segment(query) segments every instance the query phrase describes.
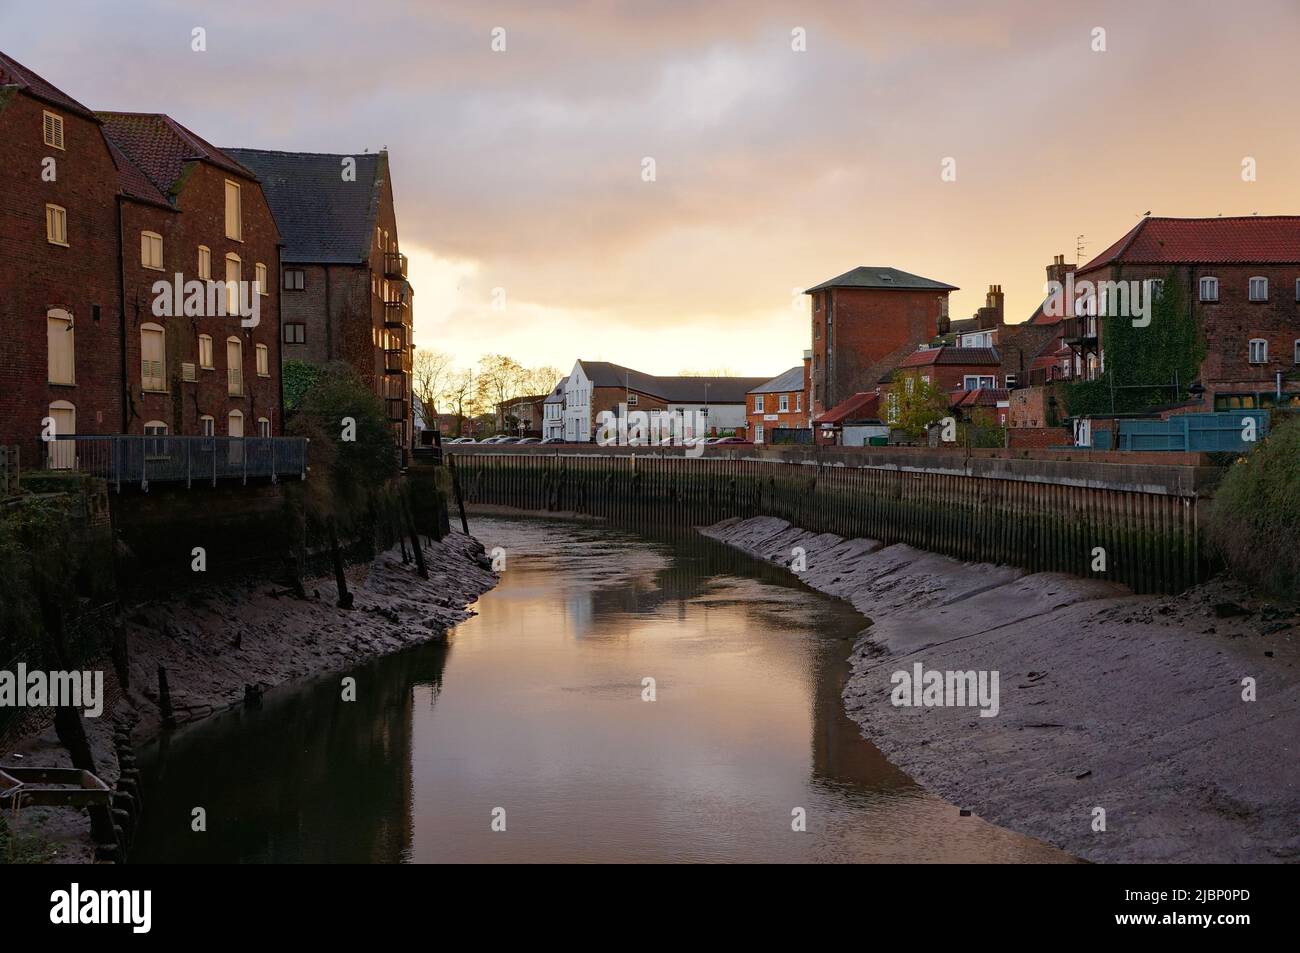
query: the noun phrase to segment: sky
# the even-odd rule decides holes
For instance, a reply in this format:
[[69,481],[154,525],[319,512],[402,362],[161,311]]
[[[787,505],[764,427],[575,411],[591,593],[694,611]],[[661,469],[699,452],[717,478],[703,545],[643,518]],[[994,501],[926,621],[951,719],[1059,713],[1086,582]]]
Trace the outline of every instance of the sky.
[[[1134,0],[1056,5],[1034,0],[870,3],[764,0],[450,3],[409,0],[60,1],[56,6],[0,0],[0,49],[94,109],[166,112],[217,145],[341,153],[389,149],[401,245],[410,258],[417,345],[444,350],[466,367],[489,351],[567,370],[577,358],[612,361],[657,374],[723,369],[742,375],[775,375],[799,362],[810,341],[809,300],[797,292],[859,265],[890,266],[959,286],[949,308],[954,318],[973,314],[991,283],[1003,286],[1009,321],[1026,319],[1043,295],[1044,269],[1054,255],[1094,257],[1135,225],[1141,215],[1201,216],[1300,213],[1300,129],[1294,101],[1300,5],[1293,0]],[[205,30],[206,50],[191,48],[194,29]]]

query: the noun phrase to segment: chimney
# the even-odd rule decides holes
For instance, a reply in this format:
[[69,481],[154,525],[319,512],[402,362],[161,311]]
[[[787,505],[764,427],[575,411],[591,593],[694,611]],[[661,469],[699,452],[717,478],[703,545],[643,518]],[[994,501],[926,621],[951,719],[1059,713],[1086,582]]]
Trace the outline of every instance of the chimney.
[[1047,266],[1047,281],[1054,281],[1064,285],[1066,274],[1075,270],[1076,264],[1067,264],[1063,254],[1054,256],[1053,262]]
[[1004,313],[1004,296],[1000,285],[990,285],[989,290],[986,296],[986,307],[992,311],[995,319],[992,323],[995,325],[1003,323]]

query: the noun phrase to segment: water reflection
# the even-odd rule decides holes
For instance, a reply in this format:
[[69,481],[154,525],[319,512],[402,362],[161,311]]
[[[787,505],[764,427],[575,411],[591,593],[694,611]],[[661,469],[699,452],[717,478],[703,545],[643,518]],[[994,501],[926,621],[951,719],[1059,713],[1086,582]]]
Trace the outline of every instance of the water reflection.
[[[179,734],[146,761],[147,825],[133,857],[138,860],[365,861],[1034,861],[1067,859],[1048,847],[985,824],[924,793],[861,737],[840,704],[849,646],[864,620],[844,604],[807,591],[782,571],[704,539],[646,540],[595,527],[534,520],[478,519],[471,527],[487,547],[504,546],[508,565],[500,586],[478,602],[479,615],[452,632],[448,646],[428,645],[366,666],[357,674],[358,702],[340,704],[338,677],[269,695],[262,711],[231,713]],[[189,833],[189,810],[197,804],[208,808],[208,834]],[[807,832],[791,831],[792,810],[806,811]],[[495,808],[505,809],[506,831],[490,829]],[[642,701],[644,679],[653,679],[656,700]]]

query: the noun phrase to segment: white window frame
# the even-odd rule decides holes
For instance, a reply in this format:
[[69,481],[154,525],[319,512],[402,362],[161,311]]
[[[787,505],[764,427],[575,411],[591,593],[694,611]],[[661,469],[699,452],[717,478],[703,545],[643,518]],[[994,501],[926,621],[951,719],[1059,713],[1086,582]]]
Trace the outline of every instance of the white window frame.
[[627,393],[627,404],[630,408],[638,405],[639,395],[635,393]]
[[[141,325],[140,330],[141,362],[141,391],[166,392],[166,331],[162,325],[150,322]],[[145,358],[145,349],[146,331],[150,334],[157,333],[160,344],[159,350],[161,357],[159,361],[150,361]],[[155,369],[152,365],[156,366],[156,374],[149,372]]]
[[754,398],[754,413],[764,413],[764,394],[756,394]]
[[200,368],[206,370],[214,370],[213,355],[213,340],[211,336],[206,334],[201,334],[198,338],[198,363]]
[[256,372],[259,377],[270,377],[269,348],[266,344],[257,343],[255,347]]
[[[1255,302],[1266,302],[1268,299],[1268,281],[1267,277],[1261,276],[1254,276],[1249,279],[1248,286],[1248,296],[1250,301]],[[1256,294],[1257,282],[1262,283],[1262,294]]]
[[1248,347],[1248,363],[1254,365],[1268,364],[1268,340],[1256,338],[1250,340]]
[[[141,266],[145,269],[163,271],[163,237],[158,233],[144,229],[141,233]],[[156,250],[156,260],[153,254]]]
[[1219,299],[1219,282],[1217,277],[1211,276],[1202,276],[1199,282],[1199,300],[1203,302],[1217,302]]
[[43,110],[43,140],[45,145],[65,152],[64,125],[63,117],[47,110]]
[[[49,308],[47,312],[47,378],[50,385],[75,386],[75,333],[73,316],[63,308]],[[54,347],[50,345],[51,339],[67,335],[66,339],[60,339],[60,346],[66,346],[68,352],[68,380],[56,379],[56,370],[54,360]],[[54,328],[54,322],[61,326]]]
[[47,243],[63,247],[69,247],[67,223],[67,211],[65,207],[48,202],[45,207],[46,213]]
[[208,281],[212,279],[211,270],[211,251],[209,247],[204,245],[198,245],[198,252],[197,272],[200,280]]
[[203,415],[199,417],[199,436],[210,437],[215,436],[215,418],[210,415]]
[[269,418],[263,417],[259,417],[257,421],[257,432],[259,437],[268,437],[272,436],[271,429],[271,422]]
[[778,413],[789,413],[789,398],[788,394],[780,394],[778,397]]
[[996,376],[990,375],[963,375],[963,389],[967,391],[981,389],[994,389],[996,386]]
[[1294,343],[1294,363],[1298,366],[1300,366],[1300,339],[1296,339]]
[[[242,188],[239,183],[225,179],[225,238],[242,242]],[[232,211],[233,215],[233,230],[232,227]]]
[[262,261],[255,263],[255,280],[257,287],[258,294],[264,296],[269,295],[269,287],[267,281],[268,278],[267,267]]

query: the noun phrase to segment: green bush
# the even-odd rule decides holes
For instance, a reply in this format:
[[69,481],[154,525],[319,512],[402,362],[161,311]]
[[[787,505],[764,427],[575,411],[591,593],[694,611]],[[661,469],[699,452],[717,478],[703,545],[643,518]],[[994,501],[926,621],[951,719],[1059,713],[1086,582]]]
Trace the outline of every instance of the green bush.
[[296,360],[285,360],[282,365],[283,396],[286,413],[291,413],[299,407],[305,394],[314,386],[321,376],[322,370],[318,365]]
[[1211,546],[1240,580],[1283,598],[1300,599],[1300,418],[1280,423],[1252,454],[1238,459],[1229,469],[1219,487],[1210,508],[1208,535]]

